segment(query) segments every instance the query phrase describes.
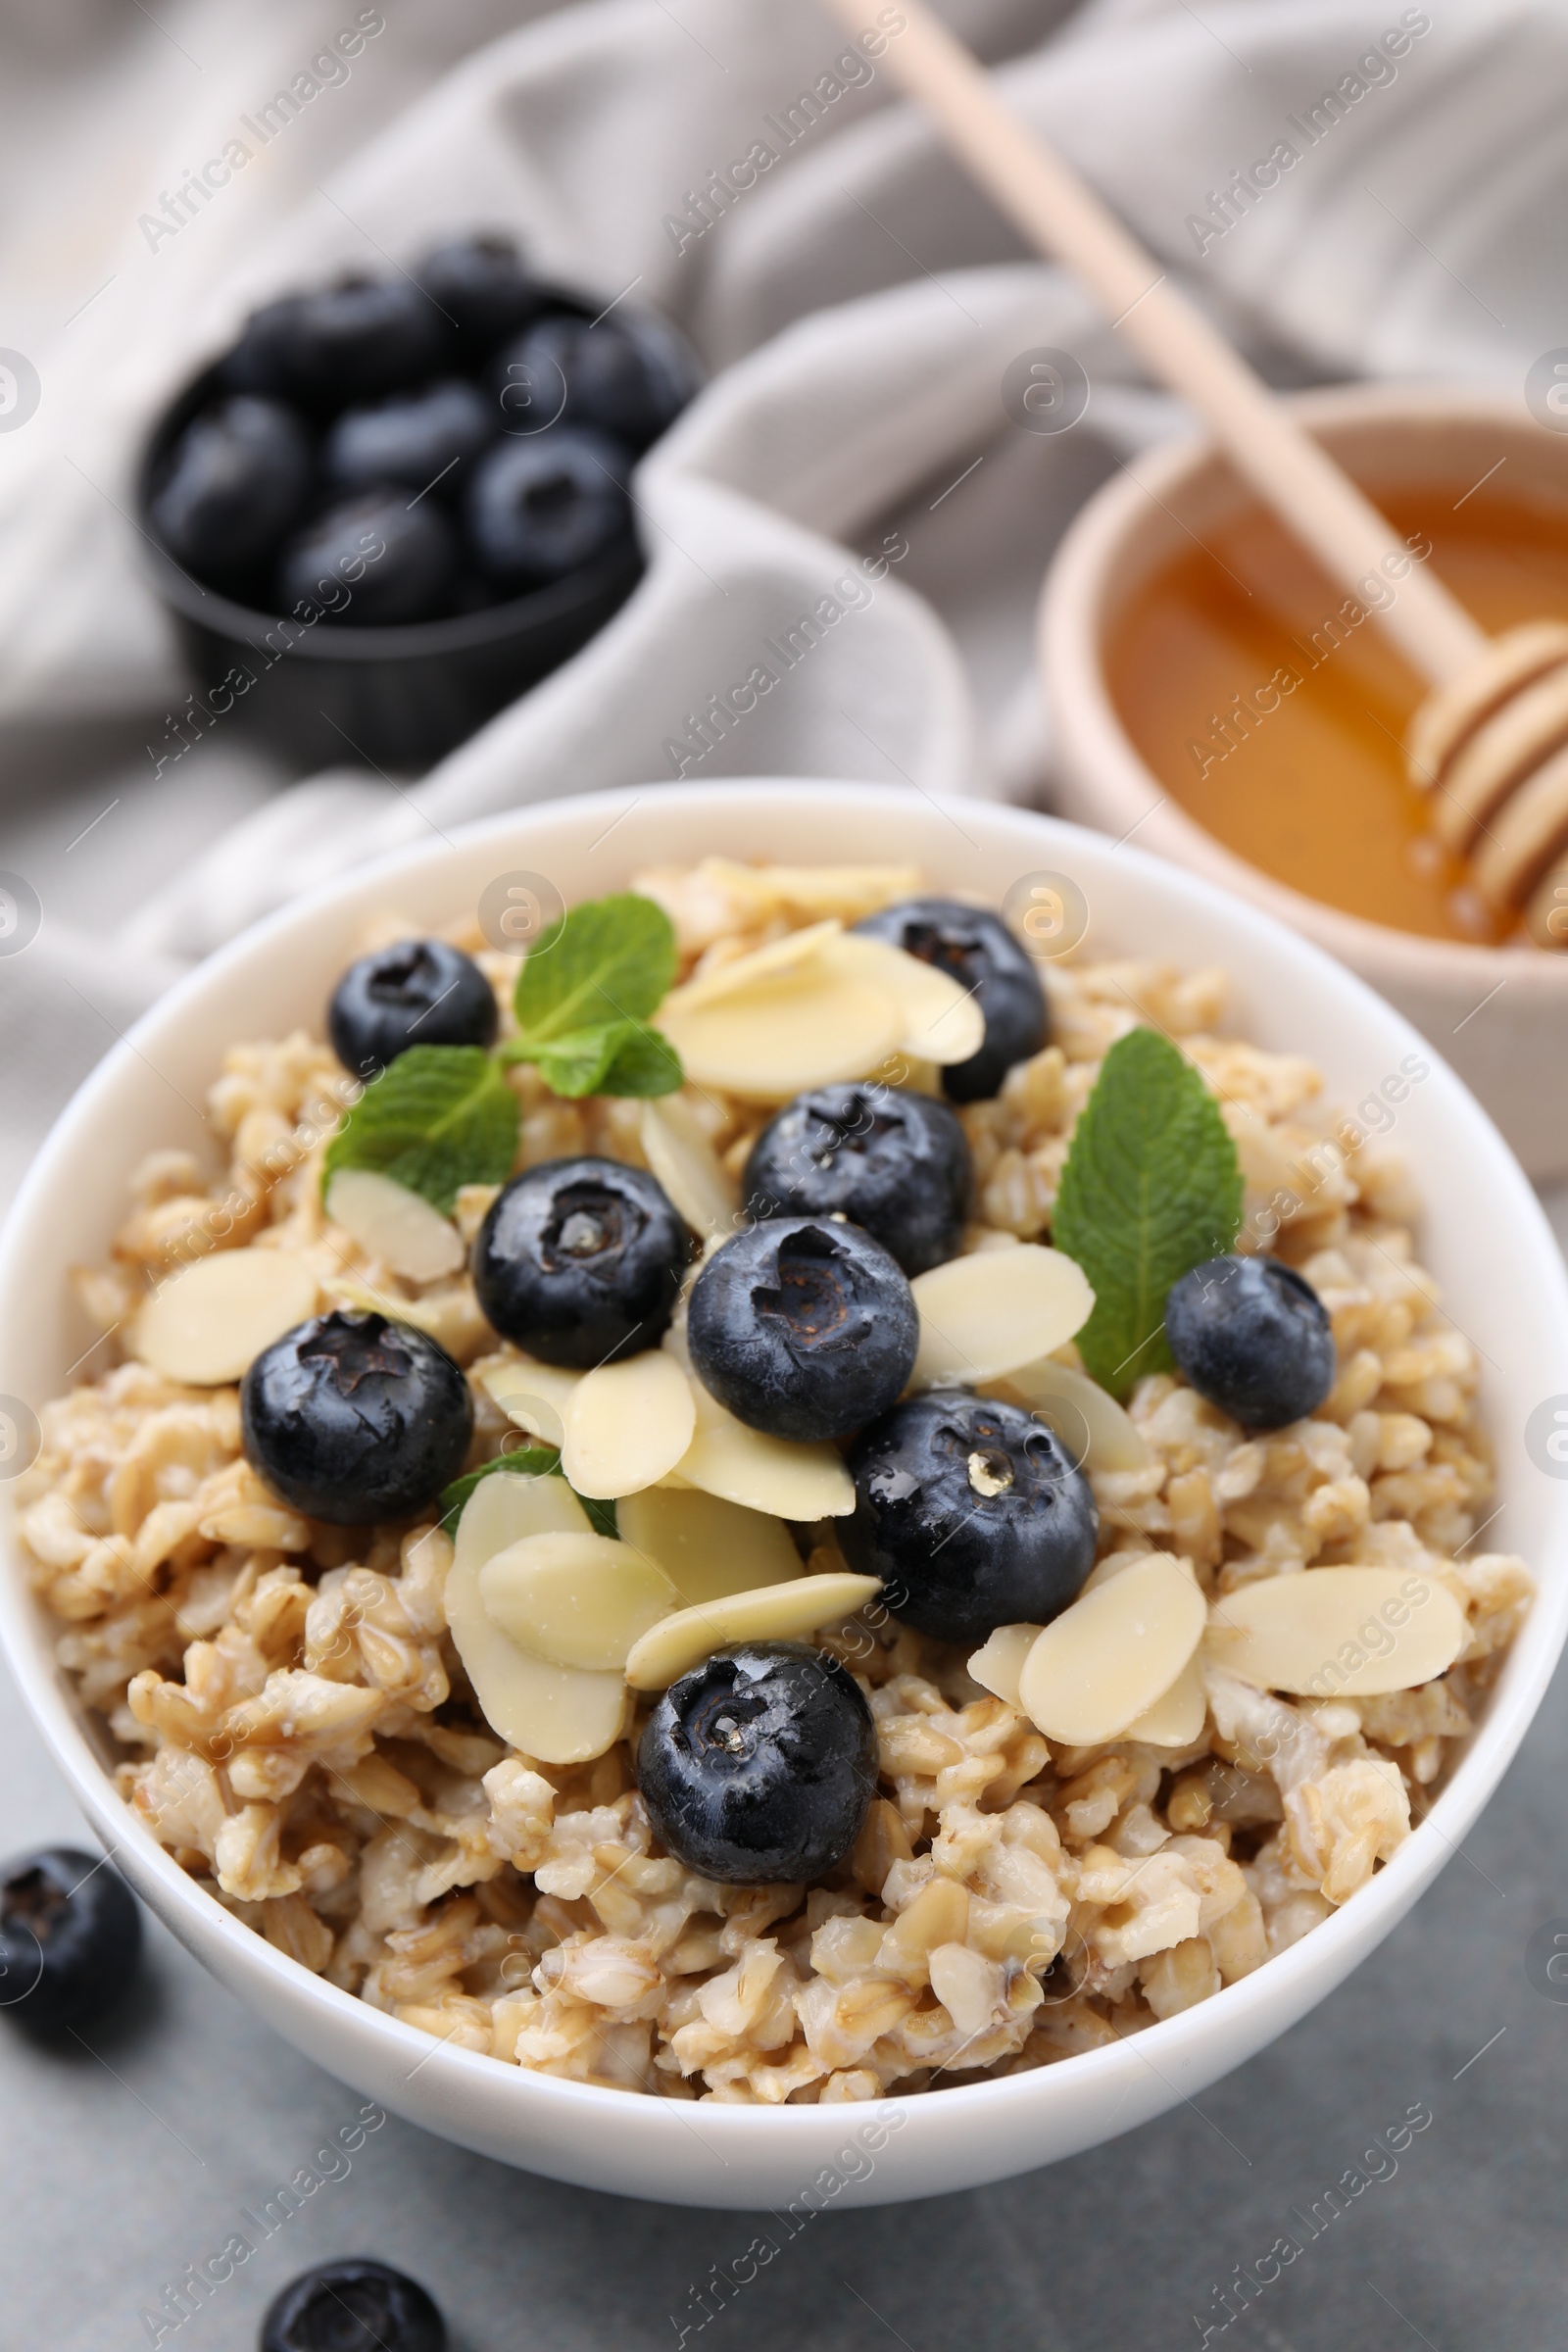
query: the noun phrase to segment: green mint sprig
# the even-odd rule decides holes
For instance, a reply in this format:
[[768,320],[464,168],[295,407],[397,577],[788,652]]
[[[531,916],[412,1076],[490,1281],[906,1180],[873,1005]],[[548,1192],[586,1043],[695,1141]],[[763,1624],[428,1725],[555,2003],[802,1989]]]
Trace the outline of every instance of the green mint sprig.
[[[564,1477],[559,1452],[547,1446],[522,1447],[502,1454],[449,1484],[441,1493],[441,1529],[453,1536],[465,1505],[481,1480],[500,1472],[528,1476],[551,1475]],[[618,1536],[614,1501],[577,1495],[596,1533],[614,1539]]]
[[450,1216],[460,1188],[469,1184],[501,1184],[510,1176],[517,1150],[519,1105],[495,1057],[479,1046],[416,1046],[406,1050],[369,1083],[325,1151],[322,1195],[338,1168],[362,1168],[383,1173]]
[[571,1100],[594,1094],[647,1097],[673,1092],[683,1081],[675,1049],[647,1023],[674,980],[677,959],[674,931],[665,912],[654,902],[634,894],[618,894],[572,907],[544,931],[524,961],[516,982],[514,1003],[518,1034],[500,1049],[505,1062],[532,1062],[555,1094]]
[[1200,1075],[1166,1039],[1151,1028],[1139,1027],[1112,1045],[1076,1127],[1057,1194],[1052,1236],[1054,1245],[1079,1263],[1096,1291],[1096,1306],[1076,1342],[1087,1368],[1103,1389],[1121,1398],[1143,1375],[1173,1368],[1162,1320],[1170,1286],[1194,1267],[1232,1249],[1241,1221],[1245,1186],[1235,1145]]

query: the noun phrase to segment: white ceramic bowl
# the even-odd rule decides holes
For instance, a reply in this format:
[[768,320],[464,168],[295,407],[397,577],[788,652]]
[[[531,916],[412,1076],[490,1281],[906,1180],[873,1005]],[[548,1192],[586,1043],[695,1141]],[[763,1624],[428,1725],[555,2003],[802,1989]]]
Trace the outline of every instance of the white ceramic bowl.
[[[1439,1063],[1399,1109],[1399,1130],[1429,1203],[1422,1250],[1444,1284],[1449,1312],[1481,1347],[1509,1544],[1534,1563],[1543,1589],[1472,1743],[1431,1816],[1367,1888],[1302,1941],[1213,1999],[1117,2045],[1021,2076],[885,2103],[897,2126],[857,2143],[873,2110],[692,2105],[553,2080],[447,2046],[323,1984],[238,1923],[187,1879],[114,1794],[97,1738],[53,1661],[49,1629],[26,1593],[10,1529],[0,1583],[0,1633],[27,1705],[91,1823],[156,1914],[231,1990],[317,2063],[398,2113],[479,2152],[564,2180],[657,2199],[715,2207],[783,2208],[822,2178],[815,2202],[873,2204],[972,2186],[1072,2154],[1158,2114],[1240,2064],[1320,2001],[1392,1929],[1452,1853],[1501,1776],[1535,1712],[1568,1630],[1568,1488],[1532,1468],[1522,1439],[1530,1410],[1568,1386],[1568,1282],[1532,1190],[1490,1122],[1452,1073]],[[68,1297],[67,1266],[99,1258],[123,1212],[125,1171],[149,1149],[202,1143],[196,1110],[227,1042],[316,1022],[364,919],[390,906],[426,925],[468,914],[491,877],[520,868],[550,876],[568,902],[622,886],[645,862],[690,860],[712,851],[791,861],[918,859],[934,885],[1000,897],[1022,874],[1068,872],[1088,896],[1090,951],[1230,967],[1240,1027],[1263,1046],[1312,1055],[1337,1102],[1358,1102],[1418,1045],[1403,1019],[1316,949],[1205,883],[1102,837],[1026,812],[855,784],[752,781],[598,795],[537,808],[385,860],[268,920],[211,959],[149,1013],[81,1089],[45,1145],[0,1241],[0,1392],[38,1402],[57,1393],[92,1335]]]

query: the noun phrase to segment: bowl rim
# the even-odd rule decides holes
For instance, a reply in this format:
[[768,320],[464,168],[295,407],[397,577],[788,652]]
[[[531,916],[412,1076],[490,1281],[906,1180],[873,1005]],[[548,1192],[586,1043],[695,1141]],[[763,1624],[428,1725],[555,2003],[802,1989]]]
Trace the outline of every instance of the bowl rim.
[[[1161,785],[1122,726],[1101,659],[1110,582],[1157,503],[1175,502],[1194,479],[1222,459],[1210,435],[1196,431],[1160,445],[1118,470],[1084,502],[1061,537],[1037,604],[1036,651],[1053,712],[1065,713],[1064,730],[1081,739],[1081,763],[1097,772],[1105,802],[1106,830],[1146,822],[1175,861],[1302,932],[1348,965],[1384,975],[1392,986],[1404,982],[1451,987],[1459,975],[1480,994],[1502,981],[1554,1001],[1568,990],[1568,959],[1532,947],[1440,940],[1377,922],[1313,898],[1252,864],[1191,815]],[[1405,421],[1492,424],[1521,434],[1539,431],[1517,395],[1493,386],[1396,381],[1336,383],[1279,396],[1310,430]]]
[[[48,1134],[0,1231],[0,1322],[23,1264],[45,1252],[56,1172],[93,1132],[100,1098],[198,1003],[215,975],[260,956],[286,957],[290,941],[355,898],[461,862],[476,849],[510,842],[520,853],[540,828],[561,820],[609,828],[641,798],[712,817],[712,839],[726,808],[788,795],[790,818],[818,808],[825,833],[850,804],[897,834],[899,812],[927,821],[933,808],[1008,852],[1025,832],[1044,848],[1124,860],[1149,888],[1180,897],[1242,934],[1290,980],[1398,1032],[1432,1061],[1436,1089],[1467,1122],[1474,1152],[1497,1198],[1499,1216],[1530,1236],[1538,1280],[1568,1336],[1568,1273],[1537,1198],[1495,1127],[1455,1074],[1396,1009],[1309,940],[1278,929],[1265,912],[1186,869],[1058,818],[967,799],[852,781],[779,777],[623,787],[542,804],[463,825],[438,845],[409,844],[315,889],[255,924],[176,982],[89,1073]],[[1115,2123],[1152,2069],[1173,2099],[1228,2071],[1306,2013],[1381,1941],[1446,1861],[1500,1781],[1532,1722],[1568,1635],[1568,1574],[1544,1577],[1485,1713],[1431,1812],[1368,1885],[1311,1933],[1210,1999],[1113,2044],[1027,2073],[946,2086],[939,2098],[891,2092],[866,2113],[901,2109],[909,2152],[972,2136],[974,2126],[1085,2107],[1093,2088],[1121,2089],[1105,2128],[1079,2133],[1076,2145],[1094,2145],[1144,2119],[1138,2111]],[[544,2141],[554,2121],[599,2116],[643,2145],[693,2129],[684,2101],[547,2076],[443,2043],[303,1970],[196,1886],[120,1797],[52,1649],[53,1630],[28,1588],[6,1502],[0,1513],[0,1644],[29,1714],[86,1816],[133,1883],[185,1943],[232,1985],[266,1987],[265,2015],[315,2013],[336,2039],[329,2057],[316,2034],[311,2055],[352,2082],[371,2065],[406,2059],[448,2087],[448,2110],[497,2114],[504,2103]],[[850,2131],[840,2107],[771,2107],[707,2102],[699,2134],[728,2166],[781,2145],[820,2155]],[[971,2183],[1022,2169],[1006,2157],[965,2171]],[[718,2193],[693,2202],[745,2206],[745,2197]],[[1553,1530],[1568,1538],[1568,1486]]]

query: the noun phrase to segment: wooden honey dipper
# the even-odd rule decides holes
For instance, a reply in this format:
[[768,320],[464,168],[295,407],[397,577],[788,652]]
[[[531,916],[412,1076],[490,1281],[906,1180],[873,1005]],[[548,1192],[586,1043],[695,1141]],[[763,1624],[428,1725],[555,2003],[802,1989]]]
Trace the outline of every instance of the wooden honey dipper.
[[921,104],[969,174],[1039,251],[1072,270],[1159,378],[1202,416],[1236,469],[1347,592],[1362,602],[1369,575],[1398,584],[1390,603],[1367,606],[1373,617],[1430,688],[1409,723],[1404,747],[1408,776],[1430,799],[1433,830],[1449,850],[1472,860],[1474,884],[1500,915],[1528,906],[1535,938],[1568,948],[1549,916],[1556,902],[1552,862],[1568,846],[1568,625],[1544,619],[1490,637],[1435,575],[1411,569],[1408,554],[1383,515],[1196,308],[1076,172],[1003,103],[977,61],[920,0],[898,0],[905,28],[890,37],[867,0],[829,0],[850,30],[875,35],[879,59],[907,95]]

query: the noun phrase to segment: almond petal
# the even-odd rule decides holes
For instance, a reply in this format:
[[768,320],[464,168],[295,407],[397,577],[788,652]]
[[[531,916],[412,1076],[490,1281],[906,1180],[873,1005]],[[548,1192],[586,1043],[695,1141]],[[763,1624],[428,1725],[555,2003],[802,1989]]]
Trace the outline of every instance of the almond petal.
[[341,1168],[333,1174],[326,1193],[325,1213],[369,1255],[397,1275],[427,1283],[459,1271],[466,1254],[457,1227],[424,1199],[382,1173],[363,1168]]
[[1080,1596],[1099,1590],[1131,1568],[1151,1557],[1169,1558],[1196,1586],[1198,1582],[1196,1568],[1192,1560],[1182,1555],[1160,1554],[1146,1550],[1127,1549],[1111,1553],[1098,1562],[1081,1588]]
[[543,1365],[526,1358],[495,1367],[480,1376],[488,1395],[514,1425],[559,1446],[564,1442],[564,1418],[572,1395],[584,1375],[559,1367]]
[[668,1014],[679,1016],[761,983],[780,979],[811,963],[827,942],[840,936],[843,928],[838,918],[829,918],[785,935],[754,951],[720,963],[665,995],[658,1015],[662,1028]]
[[619,1674],[554,1667],[522,1650],[491,1618],[479,1594],[480,1550],[488,1529],[514,1500],[504,1490],[561,1488],[573,1500],[561,1478],[543,1477],[533,1480],[499,1474],[481,1482],[466,1506],[445,1590],[446,1612],[453,1639],[483,1716],[498,1736],[526,1757],[548,1764],[579,1763],[605,1753],[619,1736],[628,1706],[623,1677]]
[[901,1007],[904,1029],[900,1043],[903,1053],[934,1064],[952,1065],[971,1058],[983,1046],[985,1022],[976,993],[964,990],[950,974],[886,941],[852,932],[825,943],[820,953],[823,964],[889,996]]
[[831,972],[815,958],[804,966],[688,1010],[671,1010],[671,998],[660,1009],[660,1026],[678,1052],[689,1079],[758,1103],[781,1103],[814,1086],[863,1075],[897,1048],[905,1023],[901,1008],[886,993]]
[[462,1510],[455,1538],[455,1561],[476,1571],[489,1557],[521,1540],[546,1533],[591,1534],[592,1528],[583,1506],[564,1477],[548,1473],[533,1475],[507,1471],[494,1473],[480,1480]]
[[719,1648],[739,1642],[797,1639],[864,1605],[882,1589],[878,1578],[837,1572],[808,1576],[732,1595],[665,1617],[639,1641],[626,1660],[626,1679],[632,1690],[662,1690]]
[[787,1581],[805,1571],[788,1529],[778,1518],[690,1487],[662,1487],[626,1496],[616,1510],[621,1544],[633,1547],[657,1564],[675,1586],[681,1605],[701,1605],[746,1590]]
[[956,1382],[971,1385],[1036,1362],[1072,1338],[1089,1317],[1094,1305],[1094,1292],[1077,1262],[1052,1248],[1028,1244],[959,1256],[915,1277],[911,1287],[920,1317],[921,1335],[913,1381],[917,1387]]
[[1154,1552],[1093,1592],[1083,1594],[1038,1636],[1020,1675],[1020,1695],[1025,1710],[1044,1735],[1077,1745],[1090,1745],[1117,1737],[1167,1690],[1195,1653],[1208,1616],[1200,1591],[1175,1560]]
[[1212,1604],[1208,1645],[1216,1660],[1241,1679],[1261,1688],[1325,1698],[1381,1694],[1415,1688],[1445,1673],[1459,1654],[1468,1636],[1465,1613],[1446,1585],[1406,1569],[1350,1566],[1312,1569],[1251,1583]]
[[696,1434],[673,1473],[688,1485],[777,1518],[805,1522],[851,1513],[856,1507],[855,1485],[841,1455],[831,1445],[790,1442],[756,1431],[733,1416],[694,1379],[690,1385],[696,1410]]
[[687,1224],[705,1241],[715,1235],[726,1239],[734,1230],[740,1191],[725,1172],[690,1103],[677,1095],[646,1101],[641,1111],[640,1139],[650,1169]]
[[582,1377],[569,1397],[564,1417],[562,1458],[564,1474],[577,1493],[606,1500],[640,1492],[676,1467],[688,1449],[695,1432],[696,1415],[690,1383],[672,1355],[656,1348],[620,1362],[600,1366]]
[[1193,1745],[1202,1735],[1206,1714],[1206,1696],[1199,1651],[1195,1652],[1169,1689],[1120,1733],[1117,1738],[1156,1746],[1179,1748]]
[[1043,1629],[1036,1624],[1020,1623],[995,1628],[982,1647],[967,1660],[967,1672],[981,1687],[1004,1700],[1005,1704],[1021,1711],[1020,1676],[1029,1653]]
[[635,1642],[679,1605],[675,1587],[655,1565],[623,1544],[593,1534],[545,1533],[526,1537],[491,1556],[478,1571],[478,1595],[491,1618],[515,1643],[551,1665],[603,1672],[620,1672]]
[[1147,1445],[1124,1408],[1085,1372],[1047,1357],[1012,1369],[996,1384],[1009,1400],[1020,1402],[1051,1426],[1080,1466],[1092,1471],[1122,1471],[1146,1468],[1152,1459]]
[[246,1248],[206,1255],[172,1277],[140,1307],[129,1336],[130,1351],[168,1379],[196,1386],[214,1386],[238,1381],[258,1354],[315,1312],[319,1295],[317,1275],[301,1257],[280,1250]]

